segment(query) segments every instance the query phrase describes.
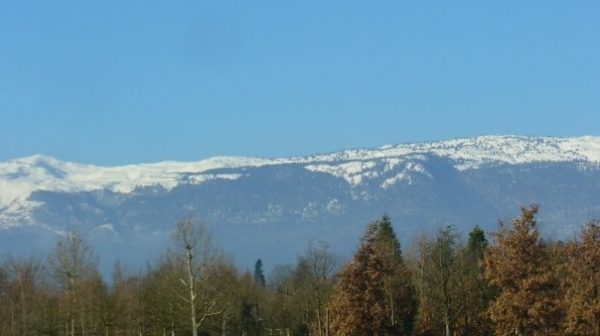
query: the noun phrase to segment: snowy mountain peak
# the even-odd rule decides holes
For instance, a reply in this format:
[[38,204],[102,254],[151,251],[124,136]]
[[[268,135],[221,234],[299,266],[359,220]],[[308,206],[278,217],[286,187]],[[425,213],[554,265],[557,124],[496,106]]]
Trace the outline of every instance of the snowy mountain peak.
[[470,138],[463,138],[437,142],[415,143],[381,147],[373,153],[380,157],[400,156],[412,153],[432,153],[436,155],[449,158],[453,160],[457,169],[476,169],[483,165],[503,163],[514,164],[537,162],[552,162],[581,161],[600,162],[600,137],[594,137],[590,136],[574,138],[536,137],[520,136],[489,135]]
[[262,255],[294,257],[306,247],[303,242],[325,239],[335,245],[356,241],[365,224],[385,213],[391,216],[401,238],[441,224],[457,225],[457,231],[468,232],[474,223],[481,223],[486,230],[495,228],[498,219],[514,214],[522,204],[542,204],[539,223],[555,237],[565,237],[585,221],[600,217],[600,137],[560,138],[495,135],[434,142],[390,145],[369,149],[355,149],[309,156],[277,159],[242,157],[215,157],[195,162],[164,162],[107,167],[65,162],[41,154],[0,163],[0,246],[4,249],[30,249],[56,240],[54,235],[75,228],[88,235],[108,261],[118,256],[148,256],[168,240],[172,223],[191,213],[210,226],[221,245],[235,248],[236,255],[251,258]]
[[35,155],[14,160],[13,161],[25,164],[36,165],[42,163],[58,163],[59,161],[51,157],[39,154],[35,154]]
[[410,172],[429,176],[421,164],[408,161],[424,161],[423,154],[430,154],[448,158],[458,170],[476,169],[485,166],[499,164],[517,164],[535,162],[561,162],[578,161],[600,163],[600,137],[590,136],[574,138],[564,138],[491,135],[443,141],[382,146],[378,148],[347,150],[334,153],[284,159],[267,159],[247,157],[215,157],[195,162],[178,162],[168,161],[150,164],[143,164],[112,167],[102,167],[65,162],[47,156],[39,155],[8,161],[0,164],[0,209],[17,200],[25,200],[33,191],[40,190],[73,192],[106,189],[118,192],[130,192],[138,187],[158,185],[168,190],[182,183],[200,183],[213,179],[235,179],[240,177],[238,173],[226,174],[210,173],[219,169],[230,169],[282,164],[301,164],[308,170],[328,173],[343,178],[352,185],[358,185],[365,180],[379,176],[379,162],[389,171],[400,165],[402,170],[385,181],[380,187],[385,188],[400,180],[410,178]]

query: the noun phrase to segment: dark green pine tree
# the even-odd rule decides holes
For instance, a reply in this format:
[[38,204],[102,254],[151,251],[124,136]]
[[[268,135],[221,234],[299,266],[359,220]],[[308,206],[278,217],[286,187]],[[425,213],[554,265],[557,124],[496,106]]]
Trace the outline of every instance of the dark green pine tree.
[[489,243],[484,232],[478,224],[473,229],[469,234],[466,248],[463,252],[462,260],[464,267],[461,282],[465,288],[464,309],[461,325],[464,335],[478,334],[492,334],[493,331],[491,327],[492,323],[489,316],[486,312],[490,303],[496,295],[496,293],[484,277],[482,264],[485,252],[488,247]]
[[416,290],[412,284],[410,271],[403,261],[400,243],[395,233],[389,216],[385,213],[380,220],[376,222],[377,226],[376,239],[377,250],[381,257],[384,265],[385,273],[383,281],[387,304],[386,305],[387,314],[389,318],[387,325],[387,333],[395,335],[408,335],[412,334],[417,308]]
[[265,284],[265,279],[262,260],[260,258],[256,261],[255,265],[254,274],[255,283],[259,285],[264,288],[266,283]]
[[400,244],[397,238],[392,225],[390,218],[387,214],[384,214],[381,219],[377,222],[378,226],[377,235],[377,240],[380,245],[385,245],[388,253],[398,258],[401,258],[401,249]]
[[483,253],[488,246],[489,245],[488,241],[485,236],[485,232],[481,229],[479,225],[476,225],[473,229],[469,234],[469,237],[467,247],[468,251],[476,255],[478,259],[482,259]]

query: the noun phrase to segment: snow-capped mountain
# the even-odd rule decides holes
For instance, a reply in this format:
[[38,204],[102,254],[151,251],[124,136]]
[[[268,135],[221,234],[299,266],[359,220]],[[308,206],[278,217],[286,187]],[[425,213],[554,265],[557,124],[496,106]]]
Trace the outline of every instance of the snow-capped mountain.
[[[492,229],[496,220],[516,214],[520,205],[541,203],[540,221],[555,235],[563,235],[577,225],[600,215],[600,137],[563,138],[511,136],[483,136],[448,141],[394,145],[370,149],[361,149],[304,157],[269,159],[241,157],[218,157],[196,162],[165,162],[114,167],[103,167],[65,162],[39,155],[0,163],[0,238],[26,231],[28,237],[32,234],[60,232],[74,228],[114,242],[133,242],[141,246],[150,239],[163,237],[175,221],[191,214],[210,224],[225,243],[247,252],[258,244],[266,253],[284,238],[301,245],[312,239],[334,240],[333,245],[358,235],[366,223],[387,211],[405,237],[424,225],[454,224],[465,231],[478,222]],[[283,249],[295,244],[286,244]]]
[[[238,179],[241,174],[215,174],[210,172],[221,169],[252,168],[270,165],[293,164],[302,164],[308,170],[328,173],[337,177],[342,177],[354,186],[359,185],[363,178],[367,179],[378,175],[374,168],[381,162],[386,164],[384,171],[389,171],[401,163],[416,158],[423,158],[422,154],[432,154],[449,159],[456,170],[466,170],[501,164],[521,164],[541,162],[568,162],[579,161],[600,164],[600,137],[560,138],[512,136],[482,136],[480,137],[437,142],[405,144],[393,146],[384,146],[374,149],[348,150],[336,153],[286,159],[268,159],[241,157],[218,157],[196,162],[168,162],[110,167],[101,167],[60,161],[53,158],[40,155],[0,163],[0,206],[5,206],[16,200],[25,200],[33,191],[78,192],[105,189],[115,192],[128,193],[139,187],[156,186],[171,189],[183,183],[192,183],[197,184],[213,179]],[[416,165],[413,169],[422,172],[422,167]]]

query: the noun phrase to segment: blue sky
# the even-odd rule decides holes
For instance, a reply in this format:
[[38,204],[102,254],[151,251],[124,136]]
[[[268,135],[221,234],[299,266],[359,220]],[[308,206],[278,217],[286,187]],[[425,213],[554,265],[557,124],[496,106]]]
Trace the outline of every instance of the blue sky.
[[600,135],[600,1],[164,1],[5,1],[0,2],[0,162],[39,153],[63,160],[106,165],[176,160],[193,161],[219,155],[286,157],[399,143],[446,139],[487,134],[514,134],[563,136]]

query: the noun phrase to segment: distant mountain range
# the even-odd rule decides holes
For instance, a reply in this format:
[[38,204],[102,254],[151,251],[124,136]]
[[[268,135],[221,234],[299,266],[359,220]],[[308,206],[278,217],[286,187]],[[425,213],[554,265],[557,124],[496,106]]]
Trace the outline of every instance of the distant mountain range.
[[539,221],[545,235],[560,239],[570,236],[583,222],[600,217],[600,137],[591,136],[574,138],[507,136],[483,136],[445,141],[394,145],[302,157],[271,159],[240,157],[218,157],[196,162],[166,162],[115,167],[103,167],[65,162],[39,155],[0,163],[0,252],[48,251],[57,235],[74,228],[86,235],[102,258],[108,263],[118,256],[126,261],[136,261],[155,258],[168,241],[169,231],[176,221],[191,215],[207,223],[224,250],[233,254],[239,264],[249,267],[259,257],[267,264],[292,262],[310,240],[326,240],[339,254],[347,254],[356,247],[358,238],[367,223],[388,212],[402,241],[407,241],[420,231],[450,224],[467,233],[477,222],[488,230],[496,228],[497,221],[517,215],[520,205],[541,204]]

